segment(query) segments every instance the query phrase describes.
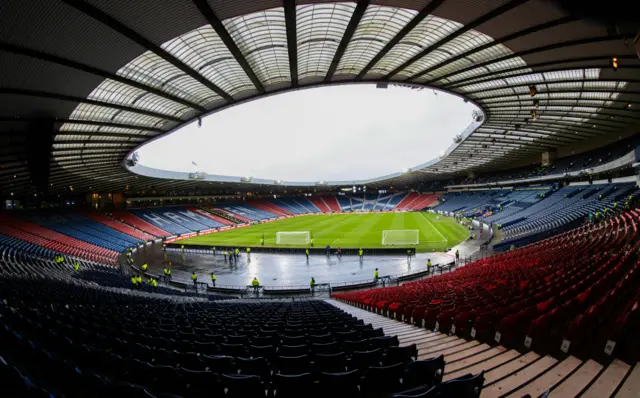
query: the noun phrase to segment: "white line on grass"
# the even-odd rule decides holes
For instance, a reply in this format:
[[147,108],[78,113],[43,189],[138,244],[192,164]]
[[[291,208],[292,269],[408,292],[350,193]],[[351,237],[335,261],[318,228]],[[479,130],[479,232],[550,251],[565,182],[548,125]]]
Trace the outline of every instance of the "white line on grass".
[[422,217],[427,221],[432,228],[436,230],[436,231],[443,239],[443,241],[448,243],[448,239],[444,236],[426,216],[425,214],[421,212]]

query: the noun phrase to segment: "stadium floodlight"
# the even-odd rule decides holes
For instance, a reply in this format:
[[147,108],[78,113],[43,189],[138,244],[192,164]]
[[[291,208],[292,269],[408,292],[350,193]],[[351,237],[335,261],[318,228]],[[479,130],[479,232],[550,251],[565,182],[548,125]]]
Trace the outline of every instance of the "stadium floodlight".
[[284,231],[282,232],[276,232],[276,244],[281,245],[308,245],[310,242],[310,231],[298,231],[294,232]]
[[409,172],[409,169],[407,168],[403,168],[402,171],[403,174],[405,174]]
[[419,244],[419,230],[384,230],[382,233],[382,245],[415,245]]

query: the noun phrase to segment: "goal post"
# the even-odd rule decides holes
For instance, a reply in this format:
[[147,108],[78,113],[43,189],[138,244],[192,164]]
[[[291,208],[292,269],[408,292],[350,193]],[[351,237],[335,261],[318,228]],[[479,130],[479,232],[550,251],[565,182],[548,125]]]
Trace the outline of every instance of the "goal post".
[[276,244],[281,245],[308,245],[311,239],[309,231],[300,231],[296,232],[276,232]]
[[384,230],[382,233],[382,245],[415,245],[419,244],[419,230]]

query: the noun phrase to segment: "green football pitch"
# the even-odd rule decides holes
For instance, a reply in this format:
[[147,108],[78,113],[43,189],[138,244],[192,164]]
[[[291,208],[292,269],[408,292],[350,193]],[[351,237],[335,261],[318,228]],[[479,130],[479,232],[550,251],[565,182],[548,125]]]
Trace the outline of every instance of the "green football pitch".
[[416,251],[427,252],[440,251],[455,246],[468,236],[468,231],[451,217],[438,216],[431,213],[407,212],[400,213],[325,214],[301,216],[190,238],[178,242],[187,244],[213,246],[259,247],[262,235],[265,239],[264,246],[286,248],[307,247],[307,245],[284,245],[276,243],[276,232],[289,232],[308,231],[314,240],[314,246],[322,248],[329,245],[333,248],[385,248],[394,247],[382,245],[383,230],[419,230],[419,245],[401,245],[405,247],[416,247]]

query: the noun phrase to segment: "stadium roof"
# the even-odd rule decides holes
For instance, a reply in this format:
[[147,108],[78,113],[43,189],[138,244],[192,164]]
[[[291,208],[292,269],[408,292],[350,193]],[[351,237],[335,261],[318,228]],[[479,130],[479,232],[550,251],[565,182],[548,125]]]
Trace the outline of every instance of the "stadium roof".
[[[485,111],[485,122],[438,162],[383,182],[403,185],[452,173],[500,169],[557,147],[630,133],[640,120],[639,61],[632,45],[612,27],[570,16],[552,3],[541,0],[362,0],[355,2],[272,0],[173,0],[137,1],[62,0],[33,3],[19,0],[4,0],[0,5],[0,178],[2,194],[63,193],[73,188],[75,192],[188,190],[208,182],[166,180],[135,175],[124,167],[123,160],[134,148],[205,114],[261,96],[301,87],[354,82],[390,82],[418,87],[435,87],[461,95],[477,103]],[[252,184],[233,184],[239,189],[253,188]],[[616,71],[610,64],[615,56],[618,66]]]

